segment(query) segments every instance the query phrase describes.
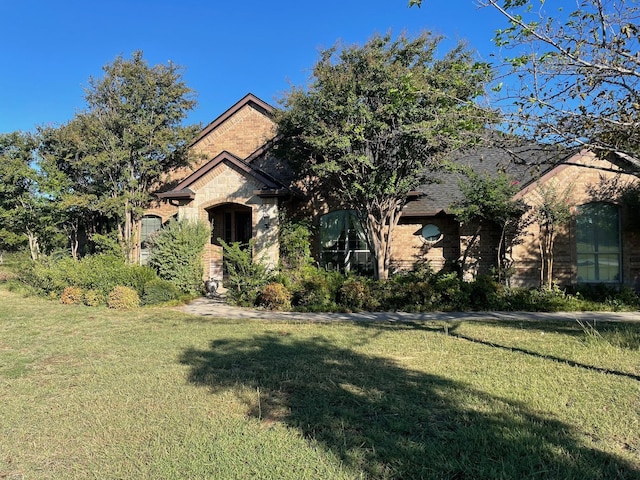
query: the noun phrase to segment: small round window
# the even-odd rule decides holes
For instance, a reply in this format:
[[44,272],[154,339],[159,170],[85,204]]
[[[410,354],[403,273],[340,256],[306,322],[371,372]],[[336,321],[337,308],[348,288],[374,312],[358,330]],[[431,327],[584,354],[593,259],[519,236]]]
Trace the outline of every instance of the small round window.
[[442,234],[437,226],[433,224],[427,224],[422,228],[421,235],[426,242],[434,242],[434,243],[438,241],[442,238]]

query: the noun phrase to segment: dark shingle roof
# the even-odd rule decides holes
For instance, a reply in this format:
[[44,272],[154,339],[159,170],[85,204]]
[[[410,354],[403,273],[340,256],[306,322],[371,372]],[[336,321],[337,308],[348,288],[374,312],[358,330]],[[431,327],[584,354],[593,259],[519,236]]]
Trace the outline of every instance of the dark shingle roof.
[[[496,175],[500,172],[505,172],[513,178],[522,188],[563,159],[564,155],[560,149],[537,145],[521,145],[508,147],[480,147],[464,152],[459,152],[449,160],[460,167],[467,167],[480,174]],[[462,193],[459,187],[459,179],[464,179],[464,175],[460,173],[444,172],[434,174],[434,183],[427,183],[420,186],[417,190],[421,194],[414,200],[410,200],[403,210],[403,216],[428,216],[450,212],[451,205],[462,198]]]

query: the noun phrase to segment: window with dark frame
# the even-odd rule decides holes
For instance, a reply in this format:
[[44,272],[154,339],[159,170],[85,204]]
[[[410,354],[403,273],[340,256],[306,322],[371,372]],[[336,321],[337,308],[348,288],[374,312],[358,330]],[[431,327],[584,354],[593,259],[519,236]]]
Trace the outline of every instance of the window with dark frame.
[[577,283],[619,283],[621,279],[621,252],[619,207],[610,203],[594,202],[579,206],[576,218]]

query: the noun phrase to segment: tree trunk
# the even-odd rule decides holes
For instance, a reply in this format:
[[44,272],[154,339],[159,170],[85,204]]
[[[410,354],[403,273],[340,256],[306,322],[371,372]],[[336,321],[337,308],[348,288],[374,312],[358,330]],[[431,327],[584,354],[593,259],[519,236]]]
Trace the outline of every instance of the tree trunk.
[[132,237],[130,241],[129,261],[133,264],[138,264],[140,259],[141,245],[141,220],[132,219],[131,222]]
[[468,256],[477,239],[480,234],[483,224],[479,223],[473,235],[471,240],[465,249],[461,262],[460,269],[458,273],[458,278],[463,281],[466,267],[466,263],[468,258]]
[[371,239],[371,245],[375,259],[375,278],[379,280],[387,280],[389,276],[389,272],[391,264],[391,240],[392,234],[399,220],[399,207],[394,203],[386,208],[380,208],[380,221],[371,213],[368,214],[366,224],[369,236]]
[[73,230],[70,236],[70,246],[72,257],[74,260],[78,260],[78,248],[79,250],[78,232],[75,230]]
[[541,259],[541,286],[545,288],[551,288],[553,281],[553,248],[555,240],[555,233],[553,225],[546,224],[540,227],[540,236],[539,240]]
[[40,250],[39,249],[39,243],[37,235],[29,230],[27,230],[27,236],[29,245],[30,253],[32,260],[36,261],[39,257]]

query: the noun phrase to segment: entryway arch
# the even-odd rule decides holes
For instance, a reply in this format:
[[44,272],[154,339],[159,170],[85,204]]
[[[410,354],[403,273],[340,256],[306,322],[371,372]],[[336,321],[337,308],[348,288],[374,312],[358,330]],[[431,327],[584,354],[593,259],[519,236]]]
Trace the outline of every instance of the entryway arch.
[[220,240],[228,244],[239,242],[244,246],[248,247],[250,240],[254,237],[253,218],[253,211],[251,207],[237,203],[229,202],[206,208],[208,220],[211,226],[211,237],[210,244],[208,248],[209,254],[209,277],[215,279],[222,280],[226,278],[227,273],[224,267],[224,254]]
[[208,216],[208,220],[212,228],[211,243],[214,245],[220,245],[219,239],[223,240],[227,243],[239,242],[247,245],[253,236],[252,208],[245,205],[234,203],[226,203],[207,209]]

